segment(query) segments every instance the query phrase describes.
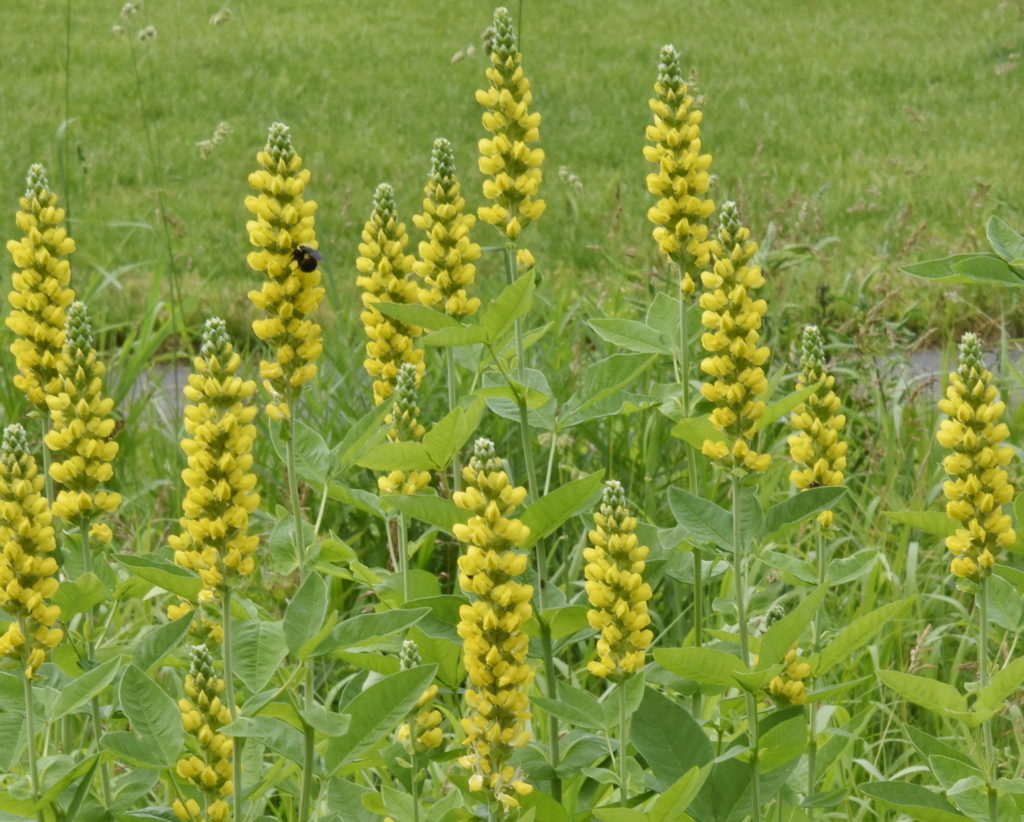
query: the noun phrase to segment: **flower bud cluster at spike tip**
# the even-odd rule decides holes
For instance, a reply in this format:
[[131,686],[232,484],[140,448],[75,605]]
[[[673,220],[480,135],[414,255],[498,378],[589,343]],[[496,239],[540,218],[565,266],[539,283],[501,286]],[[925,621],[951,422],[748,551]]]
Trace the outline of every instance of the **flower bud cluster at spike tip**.
[[654,114],[654,124],[647,127],[646,137],[652,144],[643,148],[644,157],[659,168],[647,176],[647,188],[660,199],[648,212],[648,218],[655,226],[652,234],[662,252],[678,264],[683,275],[682,288],[685,294],[694,293],[695,285],[691,272],[708,266],[714,242],[709,236],[707,220],[715,210],[714,202],[706,196],[710,186],[711,154],[701,154],[700,124],[704,113],[696,108],[683,77],[679,54],[671,44],[661,49],[658,78],[649,105]]
[[653,640],[647,604],[652,595],[651,587],[642,579],[649,548],[640,544],[635,533],[637,519],[630,512],[621,483],[611,480],[606,482],[599,510],[594,516],[595,528],[589,532],[590,546],[584,549],[586,590],[592,609],[588,611],[589,625],[600,633],[597,643],[597,658],[588,664],[588,670],[596,676],[605,677],[627,674],[643,669],[647,649]]
[[508,516],[526,499],[526,488],[512,486],[491,441],[481,438],[475,443],[473,455],[463,472],[467,489],[452,495],[457,506],[474,513],[467,523],[454,526],[453,534],[466,545],[466,552],[458,559],[460,586],[474,601],[461,607],[458,633],[464,642],[464,663],[472,686],[466,690],[467,715],[462,720],[468,751],[458,762],[473,773],[469,780],[470,791],[487,790],[507,811],[520,805],[517,797],[533,790],[509,760],[515,750],[528,744],[531,735],[526,723],[530,717],[527,690],[534,675],[526,660],[529,640],[522,627],[532,614],[532,587],[517,580],[526,571],[528,556],[515,550],[529,537],[529,528],[519,520]]
[[17,335],[10,347],[20,373],[14,376],[14,383],[38,409],[46,409],[46,395],[61,391],[60,360],[63,355],[66,317],[65,310],[74,300],[74,291],[70,288],[71,270],[67,257],[76,247],[63,225],[66,212],[57,206],[57,195],[50,190],[44,167],[35,163],[29,169],[25,194],[19,201],[20,209],[16,216],[17,227],[25,234],[22,239],[8,241],[7,247],[18,270],[12,276],[12,288],[8,296],[12,309],[4,323]]
[[[85,522],[97,511],[114,512],[121,502],[121,494],[96,488],[113,477],[112,462],[119,450],[118,444],[110,439],[116,424],[112,417],[113,399],[103,396],[105,365],[98,358],[93,346],[92,327],[86,307],[82,302],[74,302],[68,309],[64,349],[60,364],[62,383],[60,392],[46,396],[53,427],[45,437],[45,444],[56,455],[49,471],[51,477],[62,486],[53,505],[53,513],[70,523]],[[100,526],[94,531],[106,543],[112,536],[109,526]]]
[[363,229],[356,266],[359,275],[355,283],[363,290],[362,299],[364,309],[360,316],[369,339],[366,347],[367,357],[363,365],[372,378],[375,403],[379,405],[393,393],[401,363],[411,363],[416,367],[417,383],[424,373],[423,351],[414,347],[414,339],[422,333],[422,329],[384,315],[374,305],[379,302],[409,304],[421,302],[421,289],[409,275],[414,265],[414,257],[405,253],[408,237],[404,223],[398,220],[393,190],[390,184],[381,183],[374,193],[372,214]]
[[182,533],[169,538],[176,564],[197,572],[210,592],[226,584],[229,577],[251,575],[255,564],[253,554],[258,544],[258,537],[248,535],[248,517],[259,504],[259,496],[254,490],[257,479],[252,471],[256,408],[249,402],[257,387],[252,380],[243,381],[237,374],[241,360],[229,341],[223,320],[214,317],[205,324],[200,353],[194,360],[194,370],[183,392],[190,403],[185,409],[185,429],[189,437],[180,441],[187,458],[187,467],[181,474],[188,490],[183,502]]
[[[391,414],[386,417],[386,421],[392,426],[388,434],[388,439],[393,442],[409,442],[421,440],[425,430],[418,420],[420,410],[416,401],[416,366],[410,363],[403,363],[398,372]],[[415,494],[429,483],[431,474],[427,471],[410,471],[396,470],[378,478],[378,486],[381,494]]]
[[702,395],[715,406],[710,415],[711,424],[725,435],[725,441],[704,440],[702,453],[737,470],[763,472],[771,463],[770,455],[757,453],[750,448],[755,422],[764,414],[765,404],[759,397],[768,391],[767,381],[762,367],[770,357],[769,348],[759,345],[760,330],[767,305],[764,299],[755,300],[752,296],[765,283],[760,267],[750,264],[758,246],[749,240],[749,230],[741,225],[734,203],[725,203],[722,208],[713,269],[700,272],[704,290],[699,301],[702,312],[702,324],[709,330],[701,336],[702,345],[709,355],[701,361],[701,370],[708,376],[702,387]]
[[[438,686],[431,684],[421,695],[414,706],[415,716],[400,725],[396,733],[396,741],[403,746],[409,754],[418,754],[441,746],[445,738],[441,729],[442,713],[431,705],[438,692]],[[413,640],[405,640],[400,651],[400,670],[407,670],[422,664],[418,648]]]
[[25,432],[19,424],[5,427],[0,445],[0,605],[14,620],[0,637],[0,657],[10,657],[20,660],[26,678],[31,680],[45,659],[46,652],[54,648],[63,637],[63,631],[55,626],[62,609],[51,602],[59,586],[57,577],[56,544],[48,502],[43,494],[44,480],[33,457],[28,453]]
[[278,420],[291,418],[291,407],[304,385],[314,378],[317,370],[316,362],[323,350],[321,326],[307,318],[318,306],[325,293],[320,284],[321,273],[317,267],[301,264],[317,246],[314,224],[315,201],[302,198],[311,175],[293,149],[289,128],[280,122],[270,126],[266,147],[256,155],[261,168],[249,175],[249,184],[260,193],[246,197],[245,206],[256,218],[247,222],[250,243],[260,249],[247,256],[249,267],[268,276],[260,291],[249,291],[249,298],[257,308],[264,310],[268,317],[252,322],[254,333],[275,350],[275,361],[260,361],[260,374],[274,399],[266,407],[267,415]]
[[477,218],[464,212],[465,200],[460,194],[460,185],[455,175],[454,153],[448,140],[438,137],[433,146],[431,175],[424,189],[423,214],[413,216],[413,223],[427,235],[427,240],[419,243],[418,251],[420,259],[414,263],[413,270],[431,287],[421,295],[426,305],[438,305],[449,315],[455,317],[475,314],[481,305],[478,297],[468,298],[466,288],[474,283],[476,270],[473,262],[481,256],[480,246],[470,240],[470,231]]
[[945,542],[952,555],[951,571],[956,577],[979,581],[990,573],[998,549],[1013,544],[1016,538],[1009,515],[1004,513],[1002,506],[1012,501],[1014,491],[1005,468],[1012,458],[1012,446],[1000,444],[1010,435],[1007,426],[999,421],[1005,411],[1005,403],[997,399],[997,389],[992,383],[992,376],[984,364],[980,342],[974,333],[965,333],[960,346],[958,370],[950,374],[946,397],[938,403],[940,411],[949,417],[941,423],[937,438],[940,444],[953,452],[943,460],[943,467],[950,478],[943,486],[948,516],[962,525]]
[[[840,439],[839,434],[846,422],[846,416],[840,413],[840,400],[834,391],[835,377],[828,373],[825,367],[823,340],[817,326],[809,325],[804,328],[802,339],[801,373],[796,388],[798,392],[810,386],[818,386],[805,402],[796,407],[790,421],[798,433],[789,436],[788,441],[791,457],[798,467],[790,473],[790,481],[800,490],[820,486],[836,486],[843,483],[846,464],[847,443]],[[819,513],[817,520],[824,529],[832,526],[833,512],[829,510]]]
[[785,666],[782,672],[771,679],[768,684],[767,689],[770,695],[779,703],[783,705],[803,705],[807,703],[808,696],[805,681],[811,677],[812,670],[810,665],[800,654],[795,642],[782,660]]
[[176,771],[179,777],[190,782],[204,794],[205,815],[201,804],[194,799],[175,799],[172,806],[176,816],[184,822],[222,822],[230,817],[230,807],[226,799],[233,793],[232,769],[233,739],[219,730],[231,722],[230,708],[223,700],[226,683],[214,670],[212,656],[204,645],[192,646],[190,669],[184,680],[185,697],[178,702],[184,730],[195,738],[200,754],[191,753],[177,761]]
[[483,184],[483,195],[495,204],[478,209],[480,219],[501,229],[509,239],[515,241],[528,223],[539,218],[545,210],[545,201],[536,198],[542,179],[543,149],[529,147],[539,139],[540,113],[529,113],[532,96],[529,80],[525,76],[510,13],[505,7],[498,7],[494,13],[494,33],[490,55],[491,66],[484,72],[490,86],[476,93],[476,101],[487,110],[482,116],[483,127],[493,136],[480,140],[478,165],[481,172],[489,177]]

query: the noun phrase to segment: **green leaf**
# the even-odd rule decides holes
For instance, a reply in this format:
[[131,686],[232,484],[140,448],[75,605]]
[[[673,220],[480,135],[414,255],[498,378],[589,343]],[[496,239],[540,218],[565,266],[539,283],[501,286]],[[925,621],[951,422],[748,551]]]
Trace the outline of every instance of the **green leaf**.
[[993,623],[1006,630],[1015,633],[1020,626],[1022,613],[1022,599],[1011,584],[999,576],[992,576],[987,580],[989,603],[989,615]]
[[91,760],[91,764],[87,771],[83,774],[75,793],[61,822],[76,822],[80,810],[88,793],[93,778],[100,763],[100,756],[94,756]]
[[427,330],[447,328],[461,328],[459,321],[446,314],[420,304],[413,303],[405,304],[380,301],[374,303],[374,307],[383,314],[394,318],[408,325],[417,326]]
[[550,699],[536,694],[531,697],[531,704],[535,704],[550,714],[557,717],[574,726],[594,730],[607,730],[602,705],[593,695],[564,683],[558,683],[558,699]]
[[139,668],[133,664],[129,664],[124,673],[119,688],[119,701],[123,712],[131,723],[133,735],[144,743],[153,761],[169,768],[176,762],[184,743],[184,733],[179,710],[174,700]]
[[431,609],[425,608],[402,609],[370,614],[362,614],[349,618],[338,624],[317,648],[312,652],[311,656],[319,656],[340,648],[343,649],[374,642],[405,630],[420,621]]
[[969,256],[954,263],[953,268],[956,273],[965,276],[972,281],[990,284],[1002,284],[1014,286],[1024,286],[1024,279],[1015,272],[1006,261],[994,255],[983,254]]
[[110,684],[118,673],[120,664],[120,658],[114,658],[86,672],[62,687],[56,699],[47,712],[48,719],[52,721],[74,712]]
[[733,516],[731,512],[708,500],[676,487],[670,487],[668,494],[669,506],[679,525],[694,542],[713,544],[731,551],[733,538]]
[[442,470],[448,466],[454,456],[463,446],[478,426],[482,417],[485,405],[478,400],[470,404],[468,408],[457,407],[434,425],[423,437],[423,444],[429,456],[438,470]]
[[817,570],[810,562],[798,557],[771,550],[763,550],[757,555],[757,559],[769,568],[792,576],[801,582],[808,585],[815,585],[818,580]]
[[286,608],[282,623],[282,633],[289,651],[294,655],[301,658],[299,651],[305,643],[319,632],[324,622],[329,602],[329,592],[327,586],[321,577],[315,574],[309,574]]
[[944,537],[952,535],[957,527],[957,523],[943,512],[925,511],[883,511],[884,515],[893,521],[910,526],[925,533],[937,536]]
[[711,771],[710,764],[703,767],[694,767],[685,773],[657,798],[649,813],[649,822],[680,822],[685,816],[685,812],[696,797]]
[[704,441],[725,442],[724,434],[714,427],[707,416],[699,416],[680,419],[673,426],[670,433],[675,437],[686,442],[698,451],[702,449]]
[[594,816],[601,822],[648,822],[648,815],[641,811],[629,808],[598,808],[593,811]]
[[864,783],[858,786],[859,791],[867,796],[879,801],[892,808],[923,822],[970,822],[970,818],[959,813],[956,808],[939,795],[921,786],[908,783],[891,781]]
[[814,668],[815,678],[825,674],[840,662],[854,658],[853,653],[866,645],[880,630],[900,618],[913,602],[913,597],[884,605],[861,616],[845,627],[825,645]]
[[332,451],[340,472],[344,472],[353,466],[356,458],[375,435],[383,436],[383,427],[385,423],[385,418],[392,409],[391,404],[385,402],[373,408],[357,421],[347,428],[345,435],[341,441]]
[[591,506],[599,495],[604,474],[603,469],[576,480],[569,482],[541,498],[526,509],[521,516],[522,522],[530,528],[530,535],[520,547],[524,550],[528,550],[540,540],[552,533],[564,523],[579,512]]
[[806,745],[808,737],[807,722],[802,714],[770,727],[759,740],[759,760],[761,771],[767,773],[788,763],[802,754]]
[[287,655],[288,651],[281,622],[271,622],[256,620],[232,620],[232,648],[234,667],[234,672],[251,692],[256,693],[263,690]]
[[[553,430],[555,426],[555,403],[552,390],[544,373],[536,369],[526,368],[523,374],[523,383],[512,381],[517,390],[525,395],[528,411],[527,419],[529,426],[546,430]],[[482,388],[475,393],[485,397],[488,408],[500,417],[520,422],[520,411],[513,392],[505,376],[496,371],[486,371],[482,377]]]
[[140,668],[147,671],[179,645],[188,632],[195,614],[194,610],[173,621],[160,626],[146,633],[137,643],[132,650],[130,657],[135,664]]
[[556,639],[564,638],[588,627],[588,607],[583,605],[566,605],[553,608],[547,608],[539,615],[535,613],[524,625],[523,631],[533,638],[539,638],[541,634],[538,616],[547,623],[552,637]]
[[989,219],[986,229],[987,237],[994,251],[1001,257],[1007,261],[1012,261],[1024,257],[1024,236],[1013,229],[999,217],[994,215]]
[[531,306],[535,285],[535,275],[533,271],[529,271],[503,290],[480,314],[479,326],[486,332],[486,342],[495,343],[513,325],[514,321],[528,312]]
[[182,568],[170,561],[152,554],[140,555],[118,554],[113,558],[134,575],[154,585],[191,601],[196,601],[203,584],[198,575],[191,571]]
[[908,701],[943,715],[964,718],[967,712],[966,700],[963,694],[953,686],[936,680],[891,670],[879,670],[877,673],[882,682]]
[[344,711],[352,717],[350,727],[346,735],[329,740],[325,756],[328,770],[332,774],[345,765],[356,762],[401,722],[434,678],[437,666],[420,666],[384,677],[357,695],[344,707]]
[[472,512],[460,508],[448,499],[443,499],[435,495],[423,493],[415,495],[388,495],[381,498],[382,506],[402,512],[408,516],[451,533],[455,524],[464,523],[472,516]]
[[[569,428],[589,419],[588,412],[604,400],[624,388],[631,383],[657,360],[656,356],[641,354],[616,354],[590,365],[585,371],[582,383],[567,401],[562,413],[562,428]],[[606,412],[602,410],[601,416],[607,416]]]
[[304,760],[304,741],[303,734],[288,723],[278,719],[264,716],[250,717],[241,716],[221,729],[227,736],[251,738],[255,739],[268,748],[290,759],[301,766]]
[[592,329],[604,340],[619,349],[646,354],[670,354],[671,350],[660,332],[643,322],[634,320],[614,318],[598,318],[588,321]]
[[[295,422],[295,453],[297,473],[308,482],[317,485],[323,485],[334,473],[337,467],[336,462],[325,440],[321,434],[297,418]],[[283,428],[271,425],[271,430],[276,434]],[[282,445],[285,451],[281,461],[286,464],[287,447]]]
[[442,328],[427,334],[419,338],[425,347],[455,347],[476,344],[486,343],[490,340],[487,331],[479,325],[469,325],[456,328]]
[[769,536],[788,526],[794,525],[822,511],[831,509],[846,492],[846,486],[823,486],[804,490],[769,508],[765,516],[764,535]]
[[1011,694],[1019,693],[1020,687],[1024,679],[1024,657],[1019,657],[991,677],[991,681],[979,694],[977,699],[976,708],[983,711],[991,710],[998,711],[1004,707],[1005,701]]
[[67,620],[72,616],[79,613],[84,613],[105,600],[110,596],[110,592],[106,585],[92,572],[87,572],[73,580],[61,583],[53,599],[54,604],[60,606],[62,619]]
[[799,605],[780,620],[772,624],[761,640],[761,644],[759,669],[781,662],[786,654],[810,623],[827,591],[826,586],[820,586],[803,600]]
[[847,583],[859,578],[870,572],[879,560],[879,553],[877,548],[864,548],[848,557],[842,557],[831,561],[826,573],[826,582],[831,587]]
[[356,458],[356,465],[380,472],[389,472],[397,470],[410,471],[434,470],[436,467],[423,443],[414,441],[391,442],[389,441],[370,447]]
[[714,758],[714,752],[712,746],[703,730],[682,706],[651,688],[646,688],[643,699],[632,720],[630,735],[632,743],[640,754],[648,763],[653,773],[655,790],[664,792],[692,768],[704,766]]
[[736,686],[735,674],[746,670],[740,659],[728,652],[711,648],[698,647],[655,649],[653,653],[654,659],[661,667],[686,679],[703,684],[728,688]]
[[944,258],[926,261],[900,267],[902,271],[921,278],[940,281],[950,284],[962,284],[976,282],[976,278],[970,276],[957,269],[958,265],[975,258],[991,256],[983,253],[968,253],[954,255]]
[[328,486],[328,496],[332,499],[381,519],[385,519],[385,514],[381,505],[380,499],[377,495],[361,489],[354,489],[332,482]]
[[764,413],[755,423],[754,428],[756,432],[760,432],[807,400],[818,388],[818,384],[814,384],[789,394],[779,401],[767,405]]
[[552,400],[551,395],[519,383],[513,383],[512,385],[506,384],[493,385],[480,388],[474,392],[475,396],[486,400],[503,399],[514,403],[518,403],[517,396],[524,396],[528,409],[538,409]]

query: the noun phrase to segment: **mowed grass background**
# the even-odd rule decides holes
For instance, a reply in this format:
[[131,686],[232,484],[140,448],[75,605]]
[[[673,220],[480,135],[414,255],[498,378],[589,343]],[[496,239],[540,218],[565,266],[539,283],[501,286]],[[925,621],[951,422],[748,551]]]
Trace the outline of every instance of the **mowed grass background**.
[[[715,200],[737,199],[766,251],[795,244],[814,247],[813,265],[786,271],[785,294],[802,308],[793,323],[807,322],[815,285],[829,281],[852,299],[865,299],[860,286],[873,274],[868,300],[892,290],[909,292],[886,309],[894,316],[918,306],[920,327],[934,323],[940,289],[913,289],[898,264],[984,246],[983,223],[994,211],[1020,227],[1024,205],[1024,170],[1022,166],[1024,5],[979,0],[743,3],[736,0],[572,2],[513,2],[541,125],[548,213],[526,236],[539,261],[548,296],[586,294],[610,313],[627,313],[620,295],[663,287],[644,212],[650,204],[641,149],[659,47],[672,41],[697,72],[705,102],[705,148],[714,155]],[[231,19],[215,27],[209,19],[224,7],[208,0],[148,0],[124,39],[114,36],[120,2],[47,1],[5,5],[0,98],[0,201],[11,211],[6,234],[14,236],[13,212],[30,162],[43,161],[71,214],[77,289],[94,297],[101,324],[139,315],[154,277],[168,281],[168,257],[155,195],[163,192],[175,270],[184,285],[186,315],[193,329],[210,313],[223,313],[241,330],[251,313],[243,295],[257,280],[244,264],[247,179],[271,121],[286,121],[313,177],[311,192],[320,205],[318,227],[338,333],[349,340],[357,337],[353,260],[375,185],[393,182],[404,219],[419,209],[433,138],[452,139],[471,207],[481,203],[475,145],[482,133],[475,96],[486,63],[479,36],[491,19],[491,2],[391,2],[384,4],[308,0],[290,5],[230,2]],[[221,120],[234,130],[206,161],[195,144],[210,137]],[[150,23],[159,35],[152,42],[131,41],[131,31]],[[491,294],[501,279],[485,261],[482,289]],[[558,176],[563,165],[582,181],[582,197]],[[1001,302],[969,290],[981,314]],[[453,63],[452,56],[469,45],[477,54]],[[492,241],[488,227],[479,226],[477,240]]]

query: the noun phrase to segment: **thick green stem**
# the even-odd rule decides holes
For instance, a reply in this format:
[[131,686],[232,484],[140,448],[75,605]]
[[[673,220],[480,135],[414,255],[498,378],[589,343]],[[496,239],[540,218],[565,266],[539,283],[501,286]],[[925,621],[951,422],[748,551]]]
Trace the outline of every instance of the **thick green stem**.
[[[551,629],[543,615],[538,613],[538,621],[540,625],[540,635],[545,673],[545,688],[548,698],[552,700],[557,700],[558,696]],[[548,746],[552,769],[557,769],[560,763],[559,736],[558,718],[548,712]],[[562,794],[561,778],[556,775],[552,779],[552,796],[557,802],[561,802]],[[542,539],[538,544],[538,550],[542,550]],[[538,602],[542,601],[539,596]]]
[[[303,766],[298,822],[305,822],[310,818],[310,809],[313,791],[314,764],[315,752],[315,730],[304,719],[303,726],[304,743]],[[305,706],[308,710],[313,706],[314,684],[312,667],[307,667],[304,691]],[[311,661],[307,664],[311,665]]]
[[402,579],[403,602],[408,602],[410,597],[409,574],[409,559],[407,553],[407,534],[404,519],[404,514],[399,512],[396,518],[396,550],[399,562],[399,567]]
[[629,797],[627,768],[628,728],[628,721],[626,707],[625,678],[619,681],[617,688],[618,694],[619,722],[619,753],[618,760],[620,795],[620,805],[625,808]]
[[[456,408],[458,399],[457,394],[457,376],[454,359],[454,351],[452,347],[445,348],[447,375],[447,383],[449,410],[452,411]],[[461,459],[457,450],[452,459],[453,487],[454,491],[461,491],[463,482]]]
[[295,440],[296,430],[294,414],[288,421],[289,430],[286,448],[287,470],[287,478],[293,522],[295,548],[297,556],[300,578],[300,584],[305,581],[306,571],[305,564],[306,554],[305,547],[303,543],[302,516],[299,499],[296,463]]
[[[33,690],[31,680],[24,674],[30,652],[29,642],[25,643],[22,677],[24,705],[26,714],[27,750],[32,796],[33,801],[38,801],[40,794],[40,790],[37,760]],[[22,636],[29,638],[30,634],[24,619],[19,619],[19,625]],[[44,816],[41,808],[37,813],[38,822],[43,822]]]
[[[223,650],[225,689],[229,711],[232,721],[237,720],[238,710],[234,687],[231,613],[231,588],[225,585],[222,597],[222,618]],[[236,741],[235,748],[232,753],[233,793],[234,816],[235,820],[242,820],[242,782],[241,761],[239,741]]]
[[42,431],[40,443],[40,447],[42,452],[42,469],[44,477],[45,489],[45,493],[47,500],[51,508],[54,498],[54,487],[53,480],[50,474],[50,468],[52,460],[50,450],[45,443],[45,437],[49,430],[49,414],[43,413],[41,420],[41,425]]
[[[732,479],[733,531],[734,571],[738,625],[741,653],[744,668],[750,665],[748,626],[746,607],[745,554],[742,543],[740,497],[740,476],[734,472]],[[751,760],[751,782],[752,816],[753,822],[760,822],[760,787],[759,783],[757,702],[753,693],[746,691],[746,705],[748,724],[748,737]]]
[[[989,627],[987,579],[981,579],[978,596],[979,614],[980,618],[978,651],[979,664],[980,688],[982,692],[989,685],[988,658],[988,639]],[[995,758],[991,720],[987,720],[982,725],[985,748],[985,763],[987,787],[989,820],[993,822],[998,821],[998,792],[995,786],[997,775],[997,765]]]
[[[811,701],[809,708],[808,770],[807,794],[811,795],[815,792],[816,782],[817,732],[816,724],[818,703],[816,701]],[[818,526],[816,533],[817,581],[819,587],[825,583],[827,564],[826,552],[827,548],[825,537],[822,529]],[[816,653],[820,652],[821,638],[821,627],[820,623],[821,609],[820,603],[812,619],[812,651]]]
[[[93,606],[85,615],[85,629],[87,658],[90,664],[94,662],[95,652],[95,643],[93,638],[95,629],[95,619],[97,606]],[[90,523],[84,519],[80,526],[80,537],[82,549],[83,565],[84,573],[92,573],[92,558],[89,534]],[[98,696],[92,696],[90,703],[92,720],[97,750],[99,754],[103,731],[99,700]],[[100,766],[101,782],[105,806],[110,809],[112,803],[112,795],[108,762],[102,762]]]
[[411,794],[413,809],[413,822],[419,822],[419,796],[418,773],[418,767],[417,758],[415,750],[415,734],[412,734],[413,749],[410,755],[410,780]]

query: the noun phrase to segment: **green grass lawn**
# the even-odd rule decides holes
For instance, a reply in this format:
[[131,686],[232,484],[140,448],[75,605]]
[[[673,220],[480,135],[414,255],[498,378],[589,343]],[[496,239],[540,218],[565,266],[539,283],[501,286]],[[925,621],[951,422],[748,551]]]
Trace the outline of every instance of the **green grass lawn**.
[[[615,290],[623,273],[642,286],[658,264],[649,236],[642,145],[659,46],[671,40],[697,72],[706,101],[705,146],[713,155],[717,200],[738,199],[758,239],[774,224],[772,245],[821,244],[816,264],[796,272],[809,283],[788,296],[808,304],[812,282],[857,283],[877,269],[882,287],[912,288],[898,264],[982,246],[984,220],[995,211],[1019,226],[1024,220],[1024,175],[1021,162],[1023,68],[1016,57],[1024,44],[1024,12],[1010,4],[956,0],[872,0],[860,4],[796,2],[750,4],[724,0],[585,3],[576,1],[514,4],[547,158],[543,191],[550,211],[526,236],[551,279]],[[418,209],[434,136],[452,139],[471,205],[480,203],[475,142],[483,134],[473,93],[481,85],[485,58],[479,42],[493,7],[483,2],[357,4],[310,0],[291,6],[236,1],[227,23],[210,25],[220,6],[207,0],[150,1],[118,39],[119,2],[67,2],[17,4],[5,11],[4,89],[0,97],[0,201],[11,211],[7,234],[14,236],[13,213],[28,164],[43,161],[72,212],[77,280],[103,292],[103,306],[122,312],[137,309],[154,274],[165,277],[167,254],[155,197],[162,188],[175,266],[194,302],[188,313],[195,323],[214,310],[243,321],[242,292],[255,280],[244,264],[247,178],[270,121],[284,119],[314,176],[312,194],[320,203],[319,226],[336,310],[352,302],[357,238],[378,181],[392,181],[404,216]],[[223,120],[234,130],[205,161],[196,148]],[[558,176],[561,165],[580,177],[582,197]],[[130,32],[150,23],[157,39],[139,43]],[[453,64],[452,56],[472,44],[477,53]]]

